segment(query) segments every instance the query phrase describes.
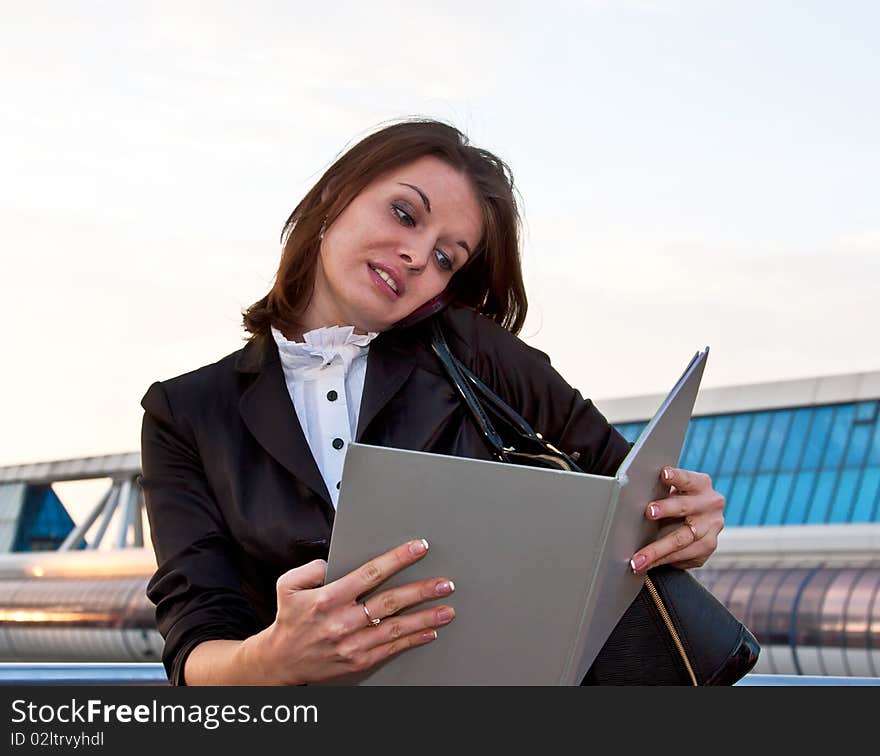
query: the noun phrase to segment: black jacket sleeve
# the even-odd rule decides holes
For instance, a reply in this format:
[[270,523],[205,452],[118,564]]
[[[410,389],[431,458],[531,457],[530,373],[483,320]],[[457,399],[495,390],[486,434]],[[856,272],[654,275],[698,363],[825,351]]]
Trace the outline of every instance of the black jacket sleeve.
[[491,321],[475,312],[460,308],[449,312],[447,317],[455,342],[451,347],[482,380],[527,420],[534,430],[569,455],[577,453],[577,463],[586,473],[613,476],[632,446],[603,415],[590,400],[585,398],[552,367],[549,357]]
[[141,402],[144,411],[141,445],[142,473],[138,481],[143,490],[158,568],[148,584],[147,595],[156,606],[157,627],[165,640],[163,662],[171,685],[186,685],[183,674],[186,658],[196,645],[210,639],[243,639],[258,631],[259,627],[251,606],[242,595],[234,548],[206,478],[194,435],[175,418],[165,388],[158,382],[151,385]]

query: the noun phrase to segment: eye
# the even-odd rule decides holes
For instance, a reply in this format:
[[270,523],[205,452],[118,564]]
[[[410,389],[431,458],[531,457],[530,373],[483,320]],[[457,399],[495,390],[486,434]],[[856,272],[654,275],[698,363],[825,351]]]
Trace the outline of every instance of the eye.
[[[407,209],[407,206],[401,203],[393,202],[391,205],[391,211],[400,224],[410,228],[415,227],[416,221]],[[439,248],[434,250],[435,258],[440,269],[446,272],[453,270],[453,258]]]
[[435,255],[438,265],[444,271],[451,271],[453,267],[453,261],[442,249],[435,249]]
[[391,208],[392,212],[401,224],[408,227],[415,227],[415,222],[411,215],[400,205],[392,202]]

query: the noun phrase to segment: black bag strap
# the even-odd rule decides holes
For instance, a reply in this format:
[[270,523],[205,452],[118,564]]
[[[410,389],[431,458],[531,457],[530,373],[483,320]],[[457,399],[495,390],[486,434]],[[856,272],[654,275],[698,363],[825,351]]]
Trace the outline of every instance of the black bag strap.
[[496,461],[508,462],[507,450],[501,437],[495,429],[461,370],[464,366],[453,356],[450,350],[438,318],[431,319],[432,332],[431,347],[439,359],[455,389],[472,416],[485,442]]
[[451,355],[456,366],[480,398],[490,406],[497,419],[501,419],[520,435],[527,437],[537,442],[541,439],[524,418],[505,402],[464,365],[458,357]]

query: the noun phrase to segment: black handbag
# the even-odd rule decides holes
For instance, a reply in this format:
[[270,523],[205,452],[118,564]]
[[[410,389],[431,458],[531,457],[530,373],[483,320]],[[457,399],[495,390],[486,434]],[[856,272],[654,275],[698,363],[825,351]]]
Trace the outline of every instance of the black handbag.
[[[581,685],[731,685],[750,671],[756,664],[760,650],[757,640],[744,624],[687,571],[664,565],[649,570],[642,589],[614,629],[588,671]],[[438,318],[433,318],[431,345],[457,393],[479,430],[494,460],[507,463],[580,472],[576,455],[567,455],[530,427],[529,423],[479,379],[450,351]]]

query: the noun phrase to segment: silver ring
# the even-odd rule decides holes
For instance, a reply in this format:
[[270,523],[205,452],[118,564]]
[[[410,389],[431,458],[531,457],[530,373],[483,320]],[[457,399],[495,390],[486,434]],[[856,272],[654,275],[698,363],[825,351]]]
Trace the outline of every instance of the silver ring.
[[694,542],[700,539],[698,535],[695,526],[691,523],[689,518],[685,518],[684,524],[689,528],[692,533],[694,538]]
[[369,625],[373,626],[377,626],[381,622],[381,618],[373,618],[370,613],[365,602],[364,601],[361,605],[369,623]]

